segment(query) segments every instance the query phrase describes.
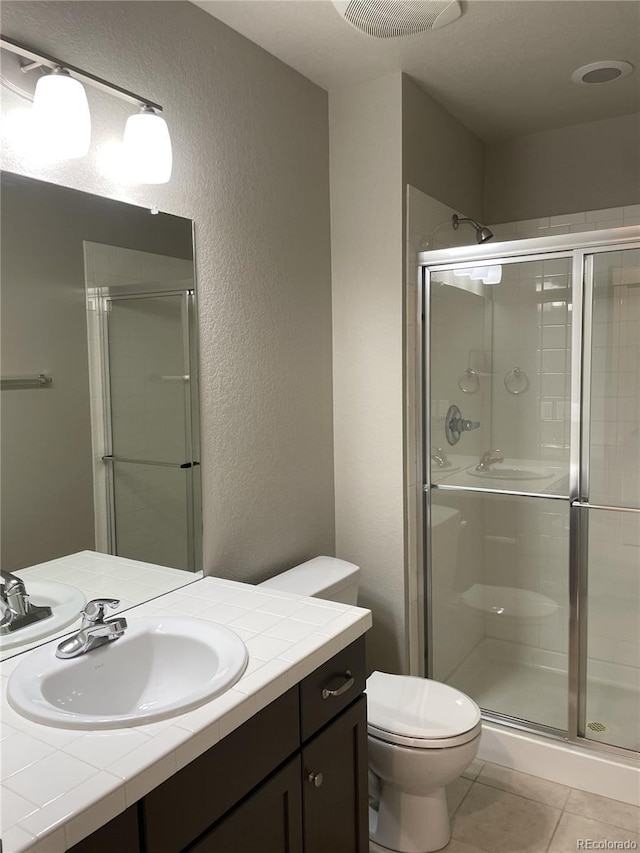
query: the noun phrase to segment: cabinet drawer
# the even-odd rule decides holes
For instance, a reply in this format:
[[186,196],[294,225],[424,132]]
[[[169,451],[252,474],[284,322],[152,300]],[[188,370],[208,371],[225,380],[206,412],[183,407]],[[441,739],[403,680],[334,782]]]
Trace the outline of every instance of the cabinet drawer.
[[365,643],[364,635],[336,655],[329,661],[317,669],[301,682],[300,687],[301,734],[303,742],[309,738],[358,697],[364,690],[366,681],[365,672]]
[[152,853],[178,853],[209,828],[299,748],[299,705],[297,688],[292,688],[206,752],[147,795],[141,803],[147,852]]

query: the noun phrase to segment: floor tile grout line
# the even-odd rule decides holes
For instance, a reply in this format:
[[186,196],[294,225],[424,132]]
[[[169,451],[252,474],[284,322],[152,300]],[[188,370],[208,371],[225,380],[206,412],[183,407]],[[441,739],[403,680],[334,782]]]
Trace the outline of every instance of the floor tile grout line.
[[[457,840],[453,838],[453,828],[454,818],[461,806],[465,799],[467,798],[477,782],[477,776],[476,779],[472,780],[471,784],[469,788],[463,797],[454,813],[450,818],[451,830],[451,840]],[[482,848],[476,845],[473,846],[477,846],[477,850],[483,853],[493,853],[482,846]]]
[[[608,799],[612,802],[620,803],[629,807],[639,809],[638,820],[638,828],[634,830],[629,830],[629,828],[612,822],[610,819],[606,820],[600,820],[578,812],[568,811],[566,804],[562,811],[563,815],[567,815],[571,817],[584,819],[603,824],[607,826],[627,832],[631,832],[640,835],[640,808],[631,804],[624,803],[621,801],[610,798],[603,797],[603,799]],[[571,790],[583,791],[581,789],[571,788]],[[597,797],[602,795],[593,795]]]
[[[544,801],[522,792],[509,789],[503,788],[479,778],[474,781],[496,790],[506,793],[512,794],[542,805],[546,805],[557,810],[560,807]],[[565,786],[563,787],[568,787],[566,802],[568,801],[572,788]],[[566,806],[559,809],[562,812]],[[542,777],[533,777],[537,779]],[[552,783],[556,785],[560,783]]]
[[458,804],[456,808],[452,813],[449,818],[451,826],[453,830],[453,824],[455,816],[458,812],[462,804],[465,800],[474,786],[475,782],[474,780],[466,780],[471,782],[471,783]]
[[565,812],[561,810],[558,815],[556,822],[550,837],[548,844],[546,848],[545,853],[549,853],[552,844],[558,830],[560,823]]
[[477,782],[482,785],[505,794],[510,794],[534,803],[545,806],[561,813],[565,809],[538,799],[520,791],[518,791],[501,788],[478,779]]

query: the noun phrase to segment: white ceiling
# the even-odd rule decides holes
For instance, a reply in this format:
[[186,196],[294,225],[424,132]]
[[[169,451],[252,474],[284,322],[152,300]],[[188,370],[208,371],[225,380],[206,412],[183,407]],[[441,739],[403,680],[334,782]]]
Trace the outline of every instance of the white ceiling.
[[[196,4],[329,91],[399,71],[404,71],[485,142],[640,111],[640,0],[468,0],[463,3],[463,16],[440,30],[398,39],[375,39],[358,32],[341,19],[329,0],[193,0]],[[609,59],[628,60],[636,69],[628,78],[607,84],[580,87],[570,82],[571,72],[586,63]]]

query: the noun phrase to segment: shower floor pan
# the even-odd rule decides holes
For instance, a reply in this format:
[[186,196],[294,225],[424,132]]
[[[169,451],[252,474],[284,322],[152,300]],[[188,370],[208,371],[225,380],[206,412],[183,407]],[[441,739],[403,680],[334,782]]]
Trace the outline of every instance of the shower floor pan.
[[[566,672],[548,667],[516,661],[511,661],[483,655],[477,649],[472,653],[473,667],[467,665],[468,659],[446,682],[469,695],[484,710],[508,715],[532,722],[564,730],[567,725],[566,715],[568,683]],[[591,740],[640,751],[640,692],[629,687],[590,679],[587,698],[587,738]]]

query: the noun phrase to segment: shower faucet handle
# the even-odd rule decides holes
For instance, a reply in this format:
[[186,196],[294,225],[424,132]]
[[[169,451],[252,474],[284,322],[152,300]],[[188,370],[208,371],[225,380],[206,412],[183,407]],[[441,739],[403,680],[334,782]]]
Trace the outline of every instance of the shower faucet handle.
[[451,445],[457,444],[460,439],[463,432],[470,431],[477,429],[481,426],[480,422],[463,418],[460,409],[454,404],[449,407],[445,419],[445,432],[448,443]]

